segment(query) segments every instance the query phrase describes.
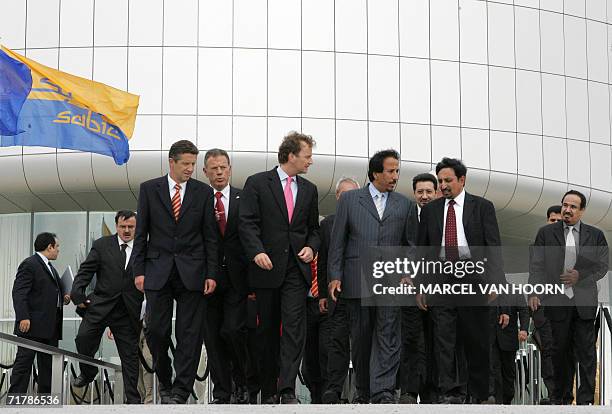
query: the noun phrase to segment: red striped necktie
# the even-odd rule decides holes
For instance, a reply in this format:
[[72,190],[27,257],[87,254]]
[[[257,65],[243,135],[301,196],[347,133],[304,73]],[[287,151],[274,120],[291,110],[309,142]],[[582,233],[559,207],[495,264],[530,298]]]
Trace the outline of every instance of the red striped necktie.
[[179,216],[181,208],[181,199],[180,195],[181,189],[181,185],[177,183],[174,187],[175,191],[171,201],[172,207],[173,212],[175,220],[178,221]]

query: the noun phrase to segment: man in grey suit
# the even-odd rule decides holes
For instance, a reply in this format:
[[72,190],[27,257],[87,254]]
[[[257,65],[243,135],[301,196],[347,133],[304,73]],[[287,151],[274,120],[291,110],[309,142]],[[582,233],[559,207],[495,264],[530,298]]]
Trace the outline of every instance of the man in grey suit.
[[355,370],[357,395],[354,402],[393,403],[396,374],[399,367],[401,342],[400,333],[401,325],[400,308],[396,306],[363,306],[362,300],[372,295],[362,288],[361,263],[359,258],[370,255],[372,247],[411,245],[410,215],[415,212],[414,203],[399,193],[394,192],[399,176],[399,154],[394,150],[385,150],[377,153],[370,159],[368,173],[370,183],[362,189],[346,192],[340,197],[331,237],[328,263],[329,297],[337,303],[331,319],[332,331],[329,347],[328,378],[329,385],[323,399],[324,404],[338,402],[344,376],[341,365],[333,363],[342,357],[346,337],[351,336],[353,366]]

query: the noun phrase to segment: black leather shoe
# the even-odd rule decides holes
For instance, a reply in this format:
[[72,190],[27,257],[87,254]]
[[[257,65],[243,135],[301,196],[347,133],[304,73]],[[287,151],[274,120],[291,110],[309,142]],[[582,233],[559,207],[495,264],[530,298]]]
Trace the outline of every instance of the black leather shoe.
[[354,398],[352,403],[355,404],[369,404],[370,402],[370,401],[369,397],[359,395]]
[[280,403],[283,404],[299,404],[299,402],[294,393],[282,393],[280,396]]
[[399,404],[417,404],[417,399],[413,394],[409,393],[402,393],[400,396],[399,400]]
[[245,386],[238,386],[234,392],[234,396],[235,404],[248,404],[250,399],[249,396],[249,392],[247,387]]
[[273,405],[278,404],[278,399],[276,395],[272,395],[265,398],[262,398],[262,400],[261,404],[271,404]]
[[322,398],[322,403],[325,404],[338,404],[340,403],[340,399],[337,392],[329,390],[328,390],[323,393]]
[[159,395],[161,404],[173,404],[172,400],[172,396],[171,387],[165,388],[166,387],[161,387],[159,391]]
[[230,404],[230,399],[228,398],[216,398],[212,400],[214,401],[209,402],[211,403],[209,404]]
[[249,404],[256,405],[258,404],[258,399],[259,391],[253,391],[249,393]]
[[440,404],[462,404],[464,403],[464,399],[462,397],[454,395],[447,395],[445,396],[441,396],[438,402]]
[[171,399],[172,403],[171,401],[170,404],[178,404],[183,405],[181,404],[186,404],[186,398],[182,397],[178,395],[174,394]]
[[81,388],[85,386],[93,381],[93,378],[91,379],[86,378],[83,374],[80,374],[78,377],[73,380],[72,384],[74,387]]

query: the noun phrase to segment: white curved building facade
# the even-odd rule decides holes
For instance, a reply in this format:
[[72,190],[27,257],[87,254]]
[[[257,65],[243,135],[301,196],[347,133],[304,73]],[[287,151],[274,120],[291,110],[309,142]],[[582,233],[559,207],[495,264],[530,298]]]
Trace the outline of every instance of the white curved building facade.
[[279,141],[288,130],[301,130],[317,139],[316,158],[308,177],[318,184],[323,213],[333,210],[333,184],[340,175],[353,175],[365,180],[366,160],[375,150],[391,147],[399,150],[403,161],[400,191],[410,193],[410,177],[431,168],[443,156],[461,157],[469,167],[468,190],[491,199],[496,205],[505,236],[531,237],[549,205],[554,204],[568,187],[583,190],[589,199],[586,221],[612,231],[611,190],[610,29],[612,2],[605,0],[542,1],[404,0],[14,0],[0,3],[0,41],[6,46],[44,64],[142,95],[135,133],[130,143],[131,158],[127,166],[116,167],[110,158],[64,150],[13,147],[0,149],[0,212],[111,210],[135,206],[139,183],[166,171],[166,151],[176,139],[192,139],[202,151],[217,146],[232,152],[235,185],[241,186],[248,175],[273,166]]

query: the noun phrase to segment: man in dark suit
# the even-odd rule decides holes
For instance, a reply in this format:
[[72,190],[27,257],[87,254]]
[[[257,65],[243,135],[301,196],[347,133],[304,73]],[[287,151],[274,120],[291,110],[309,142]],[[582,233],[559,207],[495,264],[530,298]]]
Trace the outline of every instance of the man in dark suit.
[[535,240],[531,259],[529,283],[543,283],[564,284],[564,294],[534,295],[529,297],[529,305],[534,311],[543,306],[545,315],[552,327],[555,392],[551,397],[551,403],[556,404],[565,403],[563,394],[568,390],[567,360],[572,361],[571,353],[579,364],[579,385],[576,402],[581,405],[594,403],[596,364],[595,344],[597,333],[595,324],[598,302],[597,281],[605,276],[608,270],[608,247],[606,239],[602,231],[583,222],[581,218],[586,208],[586,197],[578,191],[570,190],[562,197],[562,222],[546,225],[539,230]]
[[515,362],[516,352],[519,348],[519,342],[527,341],[530,318],[529,312],[525,298],[522,294],[513,294],[508,296],[505,305],[509,313],[509,322],[507,326],[500,325],[498,316],[500,311],[496,307],[499,298],[491,303],[490,324],[491,363],[489,386],[491,401],[495,400],[498,403],[511,404],[515,392],[516,366]]
[[247,302],[248,288],[246,275],[248,264],[239,236],[239,214],[241,190],[229,185],[231,170],[229,155],[223,149],[211,149],[205,155],[205,164],[204,171],[214,191],[217,228],[219,240],[218,253],[219,272],[217,289],[208,299],[206,320],[205,341],[208,356],[211,366],[211,376],[214,386],[212,404],[229,404],[232,396],[232,378],[235,384],[234,401],[239,404],[246,404],[250,401],[246,381],[246,370],[248,353],[247,346]]
[[[318,198],[316,185],[297,175],[306,173],[312,162],[312,149],[314,142],[310,136],[291,131],[283,140],[279,148],[278,156],[279,166],[269,171],[250,176],[245,183],[240,210],[240,236],[248,258],[251,262],[249,266],[249,283],[255,290],[260,320],[262,367],[261,377],[262,387],[262,402],[273,403],[277,401],[276,393],[280,394],[280,402],[290,404],[298,403],[295,394],[295,384],[305,339],[305,316],[307,292],[312,282],[310,264],[319,248]],[[282,319],[282,334],[279,338]]]
[[[323,219],[320,224],[320,235],[321,241],[319,251],[316,260],[312,262],[313,268],[313,286],[317,286],[315,291],[312,286],[308,295],[307,314],[307,326],[306,341],[302,366],[302,374],[311,395],[311,403],[322,403],[322,394],[327,388],[328,347],[330,328],[329,312],[327,294],[327,269],[329,242],[333,225],[334,213]],[[359,188],[359,183],[352,178],[344,177],[337,182],[335,194],[337,201],[343,192]],[[346,336],[346,360],[338,361],[344,368],[345,372],[348,372],[349,364],[349,344]]]
[[399,176],[399,154],[394,150],[377,151],[369,161],[368,176],[370,183],[362,189],[344,193],[339,201],[330,242],[328,271],[330,299],[337,301],[332,318],[328,369],[329,385],[324,397],[324,403],[338,403],[342,385],[340,381],[345,375],[340,364],[336,366],[335,361],[344,361],[346,337],[351,335],[352,359],[356,377],[357,402],[393,403],[397,371],[400,363],[401,340],[400,336],[401,322],[400,307],[387,304],[382,306],[376,301],[370,306],[362,306],[362,300],[374,297],[371,291],[366,291],[360,258],[367,257],[375,247],[412,245],[410,223],[410,216],[414,211],[414,203],[394,190]]
[[[60,249],[60,244],[55,234],[45,232],[38,235],[35,240],[34,247],[36,253],[23,261],[18,268],[12,292],[13,304],[16,318],[14,330],[15,335],[48,345],[57,346],[62,334],[63,305],[70,302],[70,294],[63,294],[58,273],[50,262],[57,259]],[[19,346],[11,376],[11,386],[8,390],[9,394],[26,394],[30,378],[34,358],[36,355],[38,366],[38,393],[51,393],[51,378],[52,360],[51,355],[30,350]]]
[[[415,301],[414,305],[402,307],[402,341],[401,360],[399,372],[399,384],[401,391],[399,403],[406,404],[415,404],[420,395],[420,403],[431,403],[436,401],[434,378],[432,370],[434,366],[433,361],[433,327],[429,313],[421,311],[417,306]],[[415,244],[421,211],[424,206],[435,199],[438,187],[437,178],[429,173],[422,173],[415,176],[412,181],[413,193],[416,201],[415,214],[412,214],[410,227],[413,232],[411,239]]]
[[[137,388],[139,371],[138,340],[140,329],[140,316],[143,294],[137,290],[133,283],[131,254],[136,227],[136,214],[129,210],[120,210],[115,217],[117,234],[103,237],[95,241],[86,259],[81,265],[73,283],[71,296],[74,303],[85,313],[75,340],[77,351],[93,358],[99,347],[101,338],[107,326],[112,330],[123,369],[122,373],[125,390],[125,399],[128,404],[138,404],[142,401]],[[83,387],[94,379],[98,372],[98,368],[80,363],[81,373],[72,383],[77,387]],[[94,291],[90,296],[85,296],[85,290],[95,275],[97,277]]]
[[[174,142],[169,151],[169,175],[141,183],[138,204],[138,223],[134,245],[133,262],[134,283],[139,290],[145,292],[147,301],[146,317],[147,339],[160,385],[162,403],[185,403],[192,389],[201,353],[205,302],[204,295],[213,293],[216,286],[218,251],[217,253],[218,233],[213,204],[212,190],[208,185],[191,178],[195,167],[198,151],[197,147],[188,140]],[[176,309],[175,338],[177,342],[174,360],[175,378],[172,382],[172,369],[168,351],[171,339],[174,300],[177,304]]]
[[[482,264],[484,271],[480,274],[472,272],[459,279],[454,273],[441,275],[419,274],[417,285],[435,285],[451,287],[456,284],[473,284],[476,292],[480,291],[477,284],[484,283],[506,284],[500,248],[501,241],[494,206],[489,200],[468,193],[464,190],[467,168],[459,159],[444,158],[436,165],[436,172],[443,197],[427,204],[421,211],[417,243],[422,252],[418,256],[434,262],[444,261],[443,265],[452,264],[454,269],[460,261],[465,268]],[[489,398],[489,317],[488,298],[485,294],[465,295],[426,295],[419,293],[416,298],[418,306],[423,310],[429,310],[434,324],[434,350],[440,396],[439,403],[463,403],[462,391],[465,387],[465,380],[461,374],[457,379],[457,366],[461,366],[464,357],[467,364],[467,385],[474,402],[487,402]],[[507,325],[507,315],[501,314],[500,321]]]

